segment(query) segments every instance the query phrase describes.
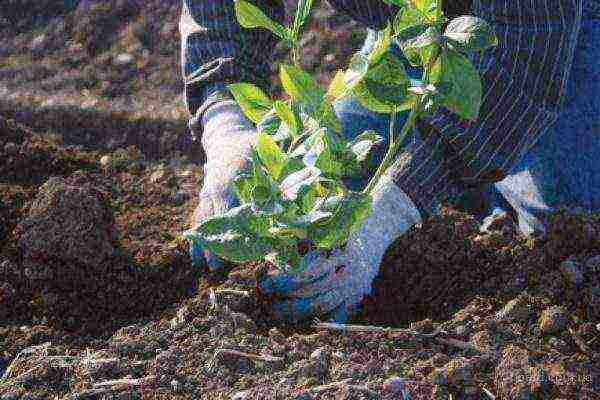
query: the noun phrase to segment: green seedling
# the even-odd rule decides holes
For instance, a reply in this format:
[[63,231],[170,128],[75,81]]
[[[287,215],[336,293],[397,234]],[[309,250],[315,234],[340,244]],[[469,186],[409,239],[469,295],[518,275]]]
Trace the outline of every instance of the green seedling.
[[[418,118],[442,106],[469,120],[478,119],[482,93],[482,84],[478,73],[467,57],[470,52],[483,51],[497,44],[497,40],[487,22],[472,16],[463,16],[448,22],[442,11],[441,0],[384,0],[399,9],[392,23],[378,33],[378,40],[372,51],[366,55],[359,53],[353,56],[346,70],[338,71],[327,88],[321,87],[309,73],[301,69],[299,38],[310,14],[312,0],[299,0],[295,19],[289,27],[272,20],[257,7],[245,0],[235,0],[235,9],[238,21],[243,27],[267,29],[289,46],[292,52],[293,65],[281,64],[280,81],[288,98],[274,101],[258,87],[248,83],[230,84],[228,88],[247,117],[257,125],[258,134],[257,143],[250,159],[249,168],[235,180],[235,191],[241,205],[222,215],[203,221],[197,228],[203,246],[223,258],[235,263],[267,260],[282,269],[300,269],[305,267],[298,245],[300,241],[309,241],[313,248],[324,251],[345,245],[350,235],[372,211],[371,194],[378,181],[401,151],[401,144]],[[363,191],[351,191],[344,184],[344,179],[359,173],[372,148],[381,142],[381,132],[366,131],[350,142],[341,136],[341,124],[333,110],[333,103],[348,96],[356,97],[369,110],[390,115],[389,146],[385,156]],[[397,43],[412,65],[423,68],[423,76],[420,82],[410,80],[401,61],[391,54],[390,47],[393,42]],[[406,111],[409,117],[396,137],[396,115]]]

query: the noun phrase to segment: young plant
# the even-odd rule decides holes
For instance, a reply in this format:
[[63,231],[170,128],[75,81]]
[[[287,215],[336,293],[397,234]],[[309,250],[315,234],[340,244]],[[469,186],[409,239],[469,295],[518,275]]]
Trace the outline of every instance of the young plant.
[[[223,258],[235,263],[266,260],[283,269],[307,267],[299,251],[299,243],[308,241],[316,250],[329,250],[344,245],[350,235],[372,211],[371,193],[381,176],[399,154],[401,144],[419,116],[435,111],[438,106],[446,107],[463,118],[473,120],[478,117],[482,93],[482,87],[479,75],[466,56],[469,52],[482,51],[498,43],[487,22],[475,17],[465,16],[449,21],[444,17],[440,0],[383,0],[400,8],[392,23],[378,33],[377,43],[369,54],[356,53],[345,71],[338,71],[327,89],[318,85],[313,77],[299,67],[299,35],[309,16],[312,0],[300,0],[293,25],[286,27],[270,19],[259,8],[244,0],[234,0],[237,19],[244,28],[266,28],[292,48],[294,65],[281,64],[280,81],[289,98],[282,100],[273,100],[258,87],[248,83],[238,83],[227,86],[248,118],[256,124],[258,132],[257,144],[250,158],[250,167],[235,180],[235,191],[241,205],[222,215],[205,220],[196,228],[183,234],[190,241],[198,240],[206,248]],[[344,184],[344,179],[358,173],[373,147],[382,141],[378,132],[366,131],[350,141],[341,136],[341,124],[333,110],[333,102],[349,96],[357,98],[363,106],[375,112],[390,114],[389,146],[384,158],[364,190],[352,192]],[[389,52],[392,42],[396,42],[412,65],[423,69],[421,81],[410,80],[403,63]],[[396,114],[407,111],[409,117],[396,137]]]

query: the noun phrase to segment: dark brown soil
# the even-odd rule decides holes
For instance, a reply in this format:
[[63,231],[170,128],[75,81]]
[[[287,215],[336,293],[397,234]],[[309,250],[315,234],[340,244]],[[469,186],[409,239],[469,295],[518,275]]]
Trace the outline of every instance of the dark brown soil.
[[529,241],[516,234],[515,230],[508,227],[490,234],[480,234],[477,222],[469,215],[447,208],[439,216],[434,218],[422,229],[414,228],[412,233],[401,239],[389,250],[374,284],[374,293],[369,298],[361,316],[376,325],[402,325],[408,322],[427,318],[444,319],[477,296],[494,296],[498,302],[506,301],[525,289],[532,293],[546,297],[554,302],[569,304],[578,317],[595,320],[600,314],[586,303],[583,297],[571,303],[568,292],[557,287],[556,279],[562,280],[558,271],[560,263],[571,256],[581,260],[598,253],[600,246],[600,223],[592,219],[586,220],[580,217],[558,214],[554,217],[547,240]]
[[[499,366],[520,364],[519,351],[526,351],[531,365],[549,377],[531,391],[533,398],[600,399],[600,327],[600,217],[556,213],[546,240],[524,241],[508,226],[483,235],[473,217],[448,206],[422,228],[414,228],[389,249],[371,293],[352,324],[406,327],[422,332],[444,329],[439,341],[408,333],[352,333],[318,332],[309,325],[273,328],[255,293],[255,265],[240,267],[212,282],[215,289],[247,290],[251,296],[221,293],[211,302],[208,280],[200,279],[200,294],[192,295],[193,275],[186,244],[177,238],[189,225],[202,175],[200,150],[186,138],[187,115],[181,99],[177,23],[180,1],[154,1],[142,3],[88,1],[89,8],[63,14],[53,1],[32,4],[46,11],[36,22],[13,10],[14,26],[0,23],[0,194],[0,375],[22,350],[50,341],[49,356],[91,357],[119,360],[114,368],[87,374],[85,362],[56,368],[40,360],[16,361],[11,379],[0,382],[1,399],[72,399],[97,383],[111,379],[148,377],[144,387],[120,386],[110,393],[114,398],[225,399],[246,390],[247,399],[309,399],[402,398],[388,378],[400,378],[415,399],[431,399],[449,392],[457,399],[486,399],[484,388],[500,398],[503,385],[519,385],[504,376]],[[103,200],[113,214],[118,253],[97,271],[60,258],[38,260],[49,271],[62,271],[34,281],[27,276],[17,226],[27,215],[40,186],[51,176],[61,176],[74,185],[92,185],[104,194]],[[354,23],[321,5],[305,37],[307,45],[303,65],[326,83],[360,43],[365,33]],[[551,306],[562,306],[567,316],[556,332],[540,332],[538,317]],[[216,359],[219,348],[282,357],[275,363],[233,357]],[[582,283],[575,287],[560,267],[569,258],[582,268]],[[496,318],[497,313],[513,299],[527,311],[524,318]],[[133,54],[137,62],[119,67],[112,62],[121,53]],[[36,365],[37,374],[19,383],[14,379]],[[353,380],[326,390],[318,386],[348,379]],[[465,360],[477,373],[457,372]],[[42,35],[43,46],[31,46]]]

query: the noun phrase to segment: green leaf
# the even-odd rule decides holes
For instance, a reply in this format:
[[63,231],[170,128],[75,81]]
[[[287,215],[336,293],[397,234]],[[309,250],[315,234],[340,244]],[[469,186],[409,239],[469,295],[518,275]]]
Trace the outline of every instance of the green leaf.
[[281,101],[276,101],[274,105],[276,110],[277,114],[281,120],[287,127],[289,131],[292,136],[297,136],[300,130],[302,122],[298,116],[294,112],[290,106],[285,103]]
[[411,0],[418,10],[428,19],[433,23],[440,22],[443,17],[442,4],[442,0]]
[[278,180],[285,163],[285,156],[273,138],[264,132],[260,132],[257,137],[257,141],[256,150],[262,163],[266,168],[269,174],[274,180]]
[[[419,35],[404,39],[399,40],[399,45],[402,51],[409,60],[412,65],[419,66],[428,66],[431,58],[436,54],[441,42],[442,37],[441,36],[438,27],[428,27]],[[405,33],[413,29],[412,27],[402,32]],[[398,37],[402,37],[401,33]],[[423,26],[419,26],[420,29]]]
[[326,98],[329,103],[331,103],[336,100],[342,97],[346,90],[346,86],[344,81],[345,73],[343,70],[339,70],[335,75],[330,84],[328,90],[326,94]]
[[301,29],[307,21],[312,6],[313,0],[299,0],[298,2],[297,9],[294,21],[292,30],[294,39],[298,41],[299,34]]
[[325,93],[323,89],[318,85],[310,74],[294,66],[282,64],[280,68],[280,78],[284,89],[289,96],[295,101],[300,103],[305,106],[309,114],[317,114],[321,111]]
[[368,56],[368,61],[370,65],[374,65],[380,61],[382,57],[388,53],[390,48],[392,28],[389,23],[385,29],[378,31],[378,39]]
[[332,249],[344,245],[347,241],[351,232],[359,227],[363,220],[369,216],[372,210],[372,200],[370,196],[359,192],[349,192],[342,196],[338,196],[328,199],[321,208],[321,211],[328,212],[333,212],[333,216],[322,223],[312,224],[309,230],[309,237],[318,248],[323,249]]
[[386,3],[392,5],[394,5],[401,8],[402,7],[408,7],[408,1],[406,0],[382,0]]
[[388,54],[379,61],[378,64],[370,68],[366,76],[359,85],[355,88],[355,92],[361,104],[373,111],[378,112],[388,113],[405,109],[410,108],[410,99],[408,95],[409,79],[400,60]]
[[244,83],[229,84],[227,86],[238,104],[242,109],[247,117],[253,122],[257,124],[265,117],[272,107],[273,103],[265,93],[258,87],[252,84]]
[[307,167],[315,167],[322,171],[325,176],[338,178],[342,176],[343,169],[343,165],[339,162],[334,154],[338,139],[333,135],[326,131],[319,131],[319,136],[308,150],[302,160]]
[[291,40],[287,30],[279,23],[271,19],[266,15],[256,6],[244,0],[235,0],[235,10],[238,22],[244,27],[249,29],[254,28],[263,28],[267,29],[283,40]]
[[306,186],[309,186],[318,181],[321,175],[321,171],[317,168],[311,167],[307,167],[286,177],[281,183],[279,187],[285,199],[292,200],[296,200],[301,189]]
[[372,148],[383,141],[383,138],[374,131],[365,131],[353,140],[347,144],[348,149],[354,154],[359,162],[363,162],[367,157]]
[[463,119],[477,120],[481,104],[482,92],[482,83],[478,72],[467,58],[463,55],[457,52],[450,50],[444,50],[440,55],[430,71],[430,80],[436,87],[440,85],[443,87],[451,88],[448,93],[439,93],[442,105],[456,113]]
[[250,203],[252,200],[252,191],[254,184],[253,176],[249,173],[242,173],[237,176],[233,179],[234,190],[238,199],[241,203]]
[[327,103],[323,105],[323,122],[326,127],[337,133],[341,133],[342,127],[341,122],[335,113],[334,109],[332,104]]
[[346,90],[351,90],[355,88],[362,80],[367,73],[369,68],[369,62],[368,57],[360,53],[356,53],[351,59],[347,70],[344,75],[344,83],[346,87]]
[[427,26],[428,25],[424,19],[422,14],[417,9],[410,7],[401,10],[396,16],[393,24],[394,32],[399,33],[411,28]]
[[498,40],[489,24],[485,20],[472,16],[462,16],[452,20],[445,29],[444,36],[449,39],[449,44],[457,50],[466,52],[473,51],[484,51],[490,47],[498,45]]
[[202,246],[224,259],[236,263],[242,263],[260,260],[268,253],[277,247],[277,242],[264,234],[268,229],[268,219],[254,214],[249,203],[230,210],[224,214],[213,217],[201,222],[194,232],[187,231],[183,236],[189,239],[200,242]]
[[285,211],[283,207],[278,200],[277,196],[270,186],[262,185],[255,185],[251,191],[251,204],[253,212],[258,215],[265,215],[269,216],[281,214]]
[[265,132],[270,135],[275,135],[279,129],[280,125],[281,125],[281,121],[274,107],[273,106],[263,117],[257,124],[257,132]]

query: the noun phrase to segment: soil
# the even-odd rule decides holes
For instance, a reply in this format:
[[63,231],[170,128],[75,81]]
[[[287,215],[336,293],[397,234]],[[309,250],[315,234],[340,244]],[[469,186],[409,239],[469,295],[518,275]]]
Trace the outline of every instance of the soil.
[[[484,399],[489,398],[600,399],[600,216],[557,212],[546,239],[534,241],[521,238],[509,223],[483,235],[474,217],[447,204],[440,215],[401,238],[388,250],[370,295],[350,324],[404,329],[386,332],[335,331],[311,325],[274,326],[255,292],[256,265],[245,265],[211,282],[200,276],[198,293],[186,243],[177,238],[188,227],[202,180],[201,151],[186,137],[186,111],[182,104],[178,62],[177,19],[179,1],[150,1],[134,8],[130,2],[111,1],[111,8],[90,0],[71,10],[47,7],[38,20],[2,12],[19,22],[16,29],[0,24],[4,40],[0,47],[0,325],[0,376],[0,399],[168,398],[173,399],[403,399],[403,391],[416,399]],[[46,271],[64,271],[33,279],[19,244],[18,225],[27,215],[40,186],[52,176],[61,176],[74,185],[90,184],[106,195],[106,205],[113,212],[118,252],[96,271],[60,257],[42,260]],[[352,22],[321,5],[305,39],[309,47],[303,62],[325,82],[361,42],[364,33]],[[137,63],[120,67],[113,62],[121,53],[133,54]],[[121,21],[107,33],[93,23],[113,19]],[[100,43],[110,33],[111,45]]]

